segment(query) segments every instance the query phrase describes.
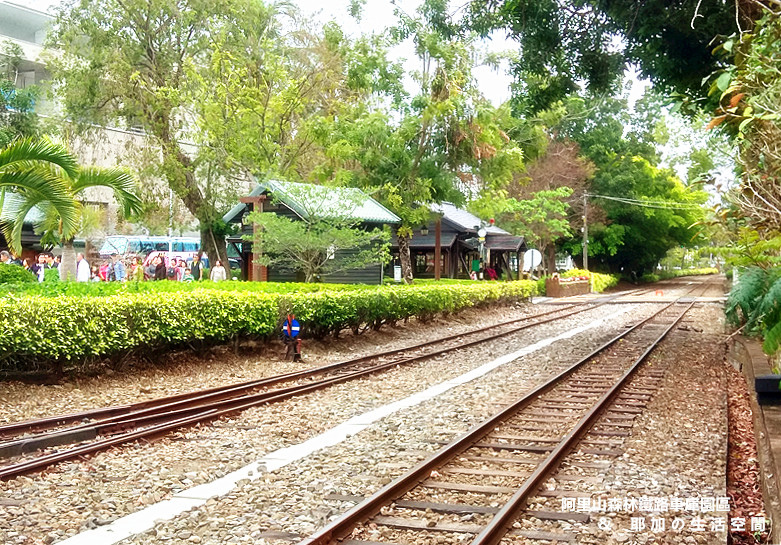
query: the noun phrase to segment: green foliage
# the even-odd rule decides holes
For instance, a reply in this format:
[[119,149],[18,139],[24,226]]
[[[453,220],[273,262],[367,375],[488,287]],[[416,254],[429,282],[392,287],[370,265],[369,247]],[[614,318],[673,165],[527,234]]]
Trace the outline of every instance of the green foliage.
[[535,285],[537,293],[540,294],[545,294],[546,292],[546,287],[545,283],[546,277],[544,276],[535,281]]
[[78,204],[73,197],[68,180],[78,174],[78,166],[74,157],[61,145],[46,139],[25,138],[16,140],[0,150],[0,210],[3,214],[0,218],[0,227],[10,247],[21,252],[21,233],[24,220],[36,205],[49,206],[61,220],[60,231],[69,236],[75,235],[78,222]]
[[[212,343],[245,336],[266,337],[279,330],[283,317],[292,311],[302,324],[305,335],[320,337],[350,328],[357,331],[412,317],[427,320],[439,313],[456,311],[478,305],[511,302],[526,299],[535,293],[535,284],[525,281],[513,282],[486,282],[467,285],[450,285],[358,287],[303,285],[287,285],[286,293],[267,291],[236,282],[186,284],[169,282],[106,284],[117,292],[95,297],[85,296],[93,285],[64,283],[48,287],[76,286],[84,292],[80,295],[0,297],[0,327],[5,333],[0,339],[0,352],[5,355],[4,366],[21,368],[42,362],[80,361],[92,357],[105,357],[132,352],[143,353],[198,341]],[[150,286],[148,293],[134,293],[129,290]]]
[[600,293],[611,287],[613,287],[617,285],[619,281],[619,275],[604,274],[587,271],[583,269],[571,269],[560,274],[561,278],[579,277],[580,276],[590,277],[592,290],[593,292]]
[[30,284],[38,282],[33,274],[22,267],[18,265],[0,263],[0,284],[4,285],[2,289],[6,289],[6,285],[19,283],[22,284]]
[[[702,2],[687,0],[673,3],[663,0],[652,0],[639,3],[633,0],[600,0],[578,1],[536,0],[472,0],[465,12],[464,25],[483,35],[501,28],[519,43],[519,58],[512,64],[517,83],[514,98],[520,111],[535,112],[548,107],[577,89],[581,82],[585,82],[591,94],[603,94],[614,89],[628,63],[638,65],[643,75],[665,90],[701,96],[701,83],[720,63],[711,54],[712,40],[719,35],[728,35],[735,31],[734,5],[723,2]],[[747,18],[754,18],[749,3],[741,3],[742,25],[748,26]]]
[[313,282],[323,275],[354,269],[361,269],[371,264],[386,263],[389,259],[389,233],[378,228],[370,229],[363,225],[358,209],[367,202],[367,197],[359,191],[345,188],[326,188],[318,185],[288,183],[283,186],[284,196],[280,195],[300,216],[294,220],[273,212],[253,212],[245,220],[256,225],[255,235],[246,237],[252,240],[257,262],[267,266],[274,265],[281,269],[304,272],[305,282]]
[[745,333],[749,335],[760,335],[764,336],[763,349],[768,355],[775,355],[781,346],[781,267],[766,269],[758,267],[750,267],[741,272],[739,280],[733,287],[728,297],[725,312],[730,323],[734,325],[743,325]]
[[266,336],[276,327],[277,313],[275,297],[269,294],[195,290],[191,292],[160,294],[124,294],[98,298],[65,296],[56,298],[28,297],[0,300],[0,320],[6,333],[0,340],[0,351],[11,359],[69,360],[108,356],[118,353],[179,345],[185,342],[196,340],[219,342],[237,335]]
[[48,268],[50,269],[45,269],[44,274],[44,283],[49,284],[54,283],[58,283],[61,281],[60,276],[60,272],[58,268]]
[[470,204],[470,208],[477,214],[486,217],[499,217],[499,223],[504,228],[514,233],[525,237],[527,243],[540,247],[544,251],[546,247],[560,238],[573,235],[567,216],[569,208],[567,200],[572,194],[572,189],[568,187],[560,187],[552,190],[544,190],[534,193],[531,199],[521,200],[512,198],[498,199],[493,195],[486,195],[481,199]]
[[663,280],[688,276],[708,275],[717,274],[719,269],[707,267],[705,268],[679,269],[667,270],[661,270],[654,273],[648,273],[639,278],[642,283],[654,283]]
[[23,52],[21,46],[13,42],[7,41],[2,44],[2,51],[0,51],[0,148],[4,147],[17,138],[24,138],[37,136],[39,131],[39,120],[34,111],[34,106],[40,94],[39,88],[33,84],[22,88],[17,85],[23,60]]
[[734,138],[737,146],[737,162],[740,168],[741,182],[728,194],[728,199],[737,206],[748,225],[769,236],[775,235],[781,231],[781,177],[781,157],[778,152],[781,142],[781,44],[781,11],[778,5],[771,4],[775,13],[766,8],[768,13],[758,21],[754,28],[730,37],[717,49],[731,64],[712,75],[710,89],[711,98],[719,104],[708,128],[719,126]]
[[552,0],[516,0],[501,2],[473,0],[465,12],[465,25],[485,36],[495,29],[503,29],[519,43],[519,55],[512,67],[516,77],[514,96],[516,110],[533,113],[544,109],[577,89],[583,82],[592,93],[604,93],[614,88],[623,69],[623,59],[612,44],[614,29],[608,26],[603,15],[588,2],[569,3]]
[[430,221],[429,204],[447,200],[459,205],[465,201],[457,186],[458,180],[471,181],[480,189],[499,190],[523,165],[523,154],[519,145],[508,134],[519,121],[512,119],[509,107],[493,108],[479,93],[473,71],[475,61],[473,37],[459,35],[451,25],[446,1],[426,0],[413,16],[396,8],[397,23],[389,30],[389,47],[411,37],[420,68],[410,74],[419,90],[412,98],[403,97],[391,108],[372,109],[369,105],[357,105],[350,113],[324,126],[322,131],[328,160],[323,162],[316,176],[321,180],[333,179],[344,185],[356,185],[366,190],[401,218],[402,223],[398,230],[402,270],[405,281],[412,281],[412,269],[407,243],[413,230]]
[[[69,122],[69,128],[81,134],[90,133],[96,125],[143,128],[149,136],[147,149],[134,155],[141,162],[153,165],[155,178],[165,178],[170,188],[199,223],[204,250],[211,256],[227,263],[224,235],[219,232],[219,220],[222,215],[216,205],[220,191],[207,164],[203,176],[196,176],[200,160],[183,150],[181,140],[195,141],[200,149],[209,150],[220,142],[203,142],[199,135],[188,134],[201,120],[195,115],[203,104],[193,102],[191,92],[199,83],[191,75],[191,68],[205,63],[221,31],[230,34],[237,39],[250,38],[242,33],[262,21],[252,18],[257,15],[259,3],[246,0],[228,0],[217,2],[198,0],[171,2],[167,0],[96,0],[88,2],[70,2],[62,6],[48,35],[49,45],[58,52],[49,59],[48,67]],[[188,123],[183,128],[182,117],[187,117]]]
[[128,174],[119,168],[80,167],[75,158],[65,147],[45,139],[20,139],[0,150],[0,227],[11,248],[19,252],[21,248],[21,235],[24,224],[33,209],[37,211],[36,228],[43,233],[41,239],[44,244],[66,243],[72,240],[80,228],[81,199],[86,188],[106,187],[112,190],[125,216],[139,209],[140,203],[134,192],[135,180]]
[[732,242],[728,247],[719,249],[719,253],[726,258],[727,263],[732,266],[769,268],[781,264],[781,235],[769,236],[763,236],[753,228],[741,227],[735,235]]
[[351,291],[361,289],[372,289],[373,286],[357,284],[293,283],[224,281],[220,282],[208,281],[208,269],[204,269],[204,281],[198,282],[149,281],[109,282],[77,282],[6,284],[0,292],[0,298],[5,297],[16,298],[22,296],[61,297],[62,296],[99,297],[127,294],[160,294],[199,291],[197,290],[283,294],[300,292],[307,293],[321,291]]

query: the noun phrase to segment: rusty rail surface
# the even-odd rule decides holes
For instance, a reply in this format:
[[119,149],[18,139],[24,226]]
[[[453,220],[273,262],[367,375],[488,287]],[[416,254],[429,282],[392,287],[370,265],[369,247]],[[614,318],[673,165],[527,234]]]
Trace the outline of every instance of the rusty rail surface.
[[[508,407],[487,420],[479,424],[441,449],[431,457],[423,461],[311,536],[300,541],[298,545],[328,545],[338,543],[349,545],[367,545],[367,541],[350,537],[354,530],[361,524],[370,522],[383,508],[397,503],[400,507],[421,508],[413,502],[398,499],[421,484],[435,472],[461,455],[468,449],[481,445],[481,441],[508,420],[579,371],[597,356],[678,303],[684,296],[670,303],[649,317],[635,324],[547,381],[528,392]],[[600,397],[565,435],[560,438],[547,456],[525,480],[505,505],[498,509],[477,508],[472,512],[469,505],[459,505],[459,513],[495,513],[488,525],[476,531],[471,545],[496,545],[507,533],[516,517],[524,508],[528,499],[558,466],[562,458],[572,449],[617,396],[622,388],[664,338],[674,329],[697,302],[695,297],[686,307],[645,349],[642,353]],[[704,294],[710,286],[706,281],[705,285],[694,286],[688,293],[702,286]]]
[[[63,415],[0,426],[0,436],[36,429],[47,429],[64,423],[77,422],[92,418],[97,420],[66,428],[0,443],[0,457],[11,457],[58,445],[88,441],[93,442],[0,468],[0,479],[4,480],[46,468],[57,463],[94,453],[131,441],[159,436],[174,430],[222,417],[263,404],[280,401],[364,376],[422,360],[512,334],[533,327],[585,312],[606,304],[627,292],[596,304],[579,303],[530,316],[381,353],[282,375],[132,404]],[[411,355],[406,354],[439,344],[466,338],[520,322],[529,322],[448,347]],[[311,382],[252,393],[254,390],[312,378]],[[402,355],[389,361],[381,360],[395,355]],[[92,441],[102,436],[110,436],[100,440]]]

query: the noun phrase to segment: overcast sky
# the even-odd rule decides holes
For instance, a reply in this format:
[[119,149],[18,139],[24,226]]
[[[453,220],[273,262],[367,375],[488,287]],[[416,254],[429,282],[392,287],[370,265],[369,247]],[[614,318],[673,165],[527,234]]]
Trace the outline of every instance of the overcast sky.
[[[381,32],[389,23],[394,21],[394,7],[389,0],[368,0],[362,14],[360,24],[348,14],[349,0],[294,0],[305,14],[309,14],[322,23],[334,20],[343,28],[348,35],[355,36],[363,32]],[[495,106],[509,99],[511,78],[504,70],[500,72],[486,67],[478,67],[474,72],[481,91]],[[418,68],[414,61],[411,40],[392,51],[397,58],[407,59],[406,68],[408,72]],[[7,0],[7,1],[42,11],[47,11],[53,6],[59,5],[59,0]],[[499,37],[492,40],[483,42],[480,48],[492,51],[500,51],[513,48],[513,44]],[[408,13],[413,14],[422,0],[397,0],[396,4]]]

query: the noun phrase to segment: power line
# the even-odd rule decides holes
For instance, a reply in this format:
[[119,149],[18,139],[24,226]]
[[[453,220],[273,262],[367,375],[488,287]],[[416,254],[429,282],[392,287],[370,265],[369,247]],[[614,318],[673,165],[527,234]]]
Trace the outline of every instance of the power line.
[[702,208],[702,206],[694,204],[669,201],[640,200],[628,198],[610,196],[606,195],[586,194],[587,197],[599,198],[619,202],[626,204],[649,208],[675,210],[697,210]]

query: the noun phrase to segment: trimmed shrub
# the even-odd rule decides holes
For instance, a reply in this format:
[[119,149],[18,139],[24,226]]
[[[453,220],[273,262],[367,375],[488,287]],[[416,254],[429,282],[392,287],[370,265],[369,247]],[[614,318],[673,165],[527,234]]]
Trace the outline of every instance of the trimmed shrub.
[[13,264],[8,264],[0,263],[0,284],[18,284],[37,283],[37,280],[33,274],[21,266]]
[[616,275],[592,272],[582,269],[572,269],[561,274],[561,278],[580,277],[591,277],[591,287],[594,292],[600,293],[609,288],[617,285],[619,281],[619,277]]
[[33,297],[0,300],[0,325],[5,333],[0,339],[0,350],[8,359],[25,360],[29,359],[62,361],[77,360],[95,356],[102,357],[144,349],[151,349],[172,346],[195,340],[217,342],[227,340],[237,335],[266,336],[273,332],[277,325],[277,297],[267,294],[194,291],[166,295],[126,294],[100,298],[86,297],[63,297],[55,298]]
[[360,289],[371,289],[376,286],[309,283],[240,282],[234,281],[212,282],[208,280],[192,283],[169,281],[137,281],[131,280],[127,282],[65,282],[21,284],[16,283],[0,286],[0,298],[6,295],[18,296],[33,295],[48,297],[70,296],[101,297],[129,293],[174,293],[200,290],[263,293],[288,293],[330,291],[352,291]]
[[670,279],[687,276],[718,274],[718,270],[715,268],[697,268],[693,269],[669,270],[663,270],[643,275],[640,279],[641,282],[646,283],[653,283],[662,280]]
[[[342,289],[280,294],[238,289],[198,289],[153,293],[118,293],[98,297],[66,295],[57,297],[29,296],[0,298],[0,351],[5,357],[2,364],[3,369],[29,370],[33,366],[61,365],[67,362],[167,349],[193,342],[217,343],[240,337],[268,337],[280,331],[283,318],[287,313],[295,313],[306,335],[320,337],[350,328],[356,331],[414,317],[426,320],[441,312],[451,312],[478,305],[520,301],[536,293],[533,281],[486,282],[469,285],[382,287],[348,290]],[[113,284],[125,288],[129,285]],[[227,283],[210,284],[220,286]]]
[[571,278],[575,276],[591,277],[591,289],[597,293],[601,293],[607,289],[612,287],[618,284],[618,276],[614,274],[606,274],[591,272],[584,269],[572,269],[561,274],[561,278]]

